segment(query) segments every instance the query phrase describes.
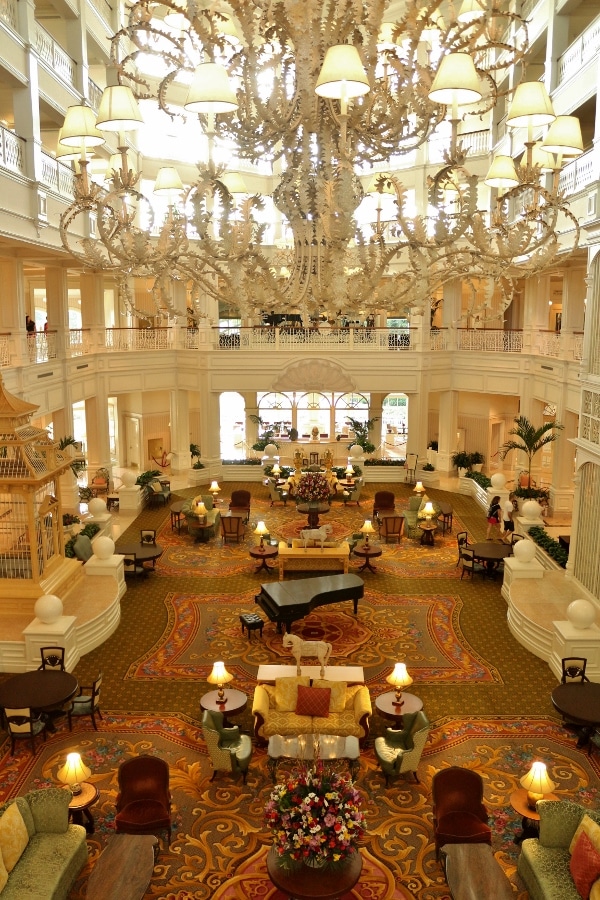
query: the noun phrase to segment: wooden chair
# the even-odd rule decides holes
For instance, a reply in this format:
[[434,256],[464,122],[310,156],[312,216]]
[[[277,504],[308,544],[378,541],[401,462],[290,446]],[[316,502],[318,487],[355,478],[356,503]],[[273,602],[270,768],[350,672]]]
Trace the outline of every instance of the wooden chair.
[[32,716],[32,712],[30,708],[11,709],[7,708],[4,710],[8,729],[11,740],[11,755],[14,755],[16,740],[29,740],[31,745],[32,752],[35,756],[35,737],[42,732],[44,741],[46,740],[46,724],[44,720],[38,717]]
[[152,529],[140,529],[140,542],[144,544],[151,544],[156,545],[156,530]]
[[232,515],[230,516],[222,516],[220,520],[221,522],[221,530],[222,538],[224,542],[230,541],[238,543],[242,541],[245,533],[245,520],[239,516]]
[[138,563],[136,554],[123,554],[124,574],[125,577],[146,577],[148,570],[140,563]]
[[375,491],[372,518],[373,520],[377,520],[379,511],[395,512],[395,497],[392,491]]
[[[100,710],[100,693],[103,676],[101,671],[90,686],[79,686],[79,693],[71,702],[70,706],[67,711],[68,716],[69,730],[72,730],[72,717],[90,716],[94,730],[98,731],[96,721],[96,714],[101,719],[103,718]],[[90,691],[85,695],[84,691]]]
[[436,855],[439,859],[439,848],[448,843],[484,843],[491,844],[491,830],[488,824],[488,814],[483,802],[483,782],[481,776],[473,770],[455,766],[451,766],[435,773],[432,782],[433,821]]
[[379,537],[386,543],[391,540],[394,540],[400,543],[403,533],[405,520],[403,516],[387,516],[383,517],[379,526]]
[[169,784],[169,768],[167,762],[157,756],[141,755],[127,760],[121,763],[118,770],[118,784],[119,790],[116,801],[115,829],[116,833],[134,834],[152,834],[164,829],[167,834],[167,847],[170,843],[171,829],[171,796]]
[[45,670],[52,670],[65,671],[65,666],[64,658],[65,656],[65,647],[40,647],[41,661],[41,665],[37,668]]
[[461,581],[465,573],[471,577],[472,577],[475,571],[485,575],[485,567],[479,563],[475,561],[473,550],[463,546],[460,556],[460,561],[462,562]]
[[565,658],[561,659],[562,671],[561,683],[566,683],[570,681],[575,681],[584,682],[589,680],[585,673],[587,662],[587,658]]
[[461,552],[464,547],[468,547],[468,535],[467,531],[457,532],[456,539],[457,537],[458,557],[456,566],[457,568],[461,561]]
[[246,490],[234,490],[231,495],[231,499],[229,505],[230,512],[243,513],[243,518],[244,524],[248,522],[250,516],[251,496],[250,492]]

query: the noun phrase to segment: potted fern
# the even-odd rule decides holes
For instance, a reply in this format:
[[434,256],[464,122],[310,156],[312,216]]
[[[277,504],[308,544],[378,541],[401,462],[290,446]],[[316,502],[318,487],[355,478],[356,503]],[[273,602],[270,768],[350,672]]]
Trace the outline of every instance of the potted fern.
[[458,451],[451,456],[451,464],[457,468],[459,477],[463,477],[470,468],[471,464],[471,455],[464,451]]

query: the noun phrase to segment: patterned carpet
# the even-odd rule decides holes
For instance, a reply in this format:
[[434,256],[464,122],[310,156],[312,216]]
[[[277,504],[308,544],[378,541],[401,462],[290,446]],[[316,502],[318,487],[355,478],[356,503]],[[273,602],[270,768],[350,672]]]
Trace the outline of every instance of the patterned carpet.
[[[454,533],[437,539],[434,549],[403,538],[400,547],[386,546],[376,574],[365,573],[365,595],[356,618],[345,605],[320,609],[297,626],[307,637],[324,636],[334,644],[334,662],[363,664],[372,697],[386,689],[384,674],[397,659],[405,659],[414,681],[411,691],[421,697],[433,727],[419,770],[420,783],[401,777],[387,789],[373,754],[373,739],[387,724],[373,714],[371,735],[363,752],[357,784],[362,793],[369,828],[364,840],[364,873],[356,888],[342,900],[448,900],[448,889],[432,842],[431,779],[438,768],[458,763],[481,772],[493,831],[493,851],[511,881],[517,900],[527,898],[515,870],[519,849],[512,841],[521,821],[510,805],[510,795],[533,758],[546,760],[558,794],[597,808],[600,777],[598,758],[576,750],[574,739],[558,722],[548,697],[555,681],[546,664],[526,652],[509,634],[499,581],[457,578],[455,532],[464,526],[474,541],[485,537],[486,519],[470,498],[431,490],[431,497],[454,505]],[[117,765],[122,759],[148,751],[169,761],[173,799],[173,837],[168,853],[163,847],[146,899],[177,900],[284,900],[268,879],[264,861],[270,840],[261,815],[271,787],[264,748],[255,746],[247,786],[221,774],[211,783],[211,768],[200,729],[199,697],[210,689],[204,680],[213,660],[222,657],[236,677],[232,685],[251,694],[257,665],[284,659],[281,638],[268,622],[262,641],[241,636],[238,615],[253,608],[259,579],[246,551],[256,537],[248,534],[245,545],[222,547],[219,540],[197,545],[171,532],[168,509],[145,510],[123,537],[134,538],[141,526],[157,528],[166,551],[153,574],[141,582],[132,582],[122,602],[122,619],[118,631],[103,645],[83,658],[74,673],[84,685],[103,669],[102,707],[104,715],[97,734],[86,721],[79,721],[72,735],[63,729],[39,745],[34,757],[25,745],[11,758],[7,741],[0,748],[0,797],[7,798],[33,787],[56,783],[56,771],[68,750],[80,749],[101,795],[93,809],[97,828],[89,840],[90,861],[71,893],[70,900],[83,900],[88,875],[113,828]],[[265,487],[253,484],[252,522],[262,516],[275,536],[302,519],[293,508],[270,507]],[[367,484],[360,506],[331,510],[340,534],[351,534],[371,512],[373,491]],[[409,502],[410,485],[377,485],[378,489],[394,489],[400,506]],[[247,731],[253,730],[249,708],[235,720]],[[198,488],[181,493],[182,498],[199,492]]]

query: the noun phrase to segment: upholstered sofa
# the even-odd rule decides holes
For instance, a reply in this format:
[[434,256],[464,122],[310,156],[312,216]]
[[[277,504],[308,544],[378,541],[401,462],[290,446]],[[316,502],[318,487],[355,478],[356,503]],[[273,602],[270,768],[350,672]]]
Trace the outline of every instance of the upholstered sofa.
[[79,825],[69,824],[69,805],[72,795],[70,791],[58,788],[47,788],[30,792],[0,806],[0,898],[7,900],[66,900],[73,884],[88,858],[85,829]]
[[[591,841],[600,855],[600,812],[569,801],[539,800],[536,807],[540,817],[540,827],[539,838],[528,838],[522,842],[517,870],[529,892],[530,900],[580,900],[582,895],[578,891],[570,871],[571,858],[577,838],[576,833],[581,825],[588,835],[592,832]],[[600,878],[592,886],[589,900],[600,900]],[[582,825],[585,816],[590,817]]]
[[308,541],[305,548],[303,539],[293,539],[290,547],[286,542],[281,541],[278,548],[279,580],[283,580],[286,571],[300,571],[311,570],[318,571],[341,570],[347,575],[350,553],[350,546],[347,541],[337,542],[324,541],[322,549],[319,541]]
[[[368,688],[363,685],[348,685],[344,682],[315,679],[311,680],[309,676],[295,676],[276,679],[275,685],[258,684],[255,689],[252,710],[254,715],[255,737],[263,741],[274,735],[327,734],[342,736],[353,736],[363,740],[369,733],[369,718],[372,712],[372,707]],[[298,714],[298,687],[330,690],[327,715]]]

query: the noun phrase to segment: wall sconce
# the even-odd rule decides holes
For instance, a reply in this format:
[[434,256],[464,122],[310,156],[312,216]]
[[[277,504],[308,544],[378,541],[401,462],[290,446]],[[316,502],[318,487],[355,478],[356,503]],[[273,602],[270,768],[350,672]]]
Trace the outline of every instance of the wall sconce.
[[551,794],[554,790],[556,786],[548,776],[546,764],[541,761],[534,761],[529,772],[524,775],[520,780],[520,785],[527,790],[527,802],[530,809],[535,810],[537,801],[543,799],[545,795]]
[[359,530],[363,534],[365,535],[365,548],[369,548],[369,535],[375,533],[375,530],[372,524],[371,520],[367,519]]
[[78,752],[73,752],[68,754],[64,766],[59,769],[57,773],[57,779],[62,783],[68,786],[74,795],[81,793],[82,788],[80,782],[85,781],[90,777],[91,771],[83,762]]
[[224,690],[224,684],[231,682],[234,676],[229,673],[226,669],[223,661],[218,661],[213,663],[213,668],[207,679],[207,683],[217,685],[217,703],[223,706],[226,702]]
[[253,533],[260,536],[260,548],[262,551],[264,544],[264,536],[269,533],[268,529],[264,521],[258,521]]
[[404,702],[402,698],[402,688],[410,686],[413,682],[412,677],[407,673],[406,663],[396,663],[392,672],[385,680],[395,688],[395,697],[394,706],[402,706]]

